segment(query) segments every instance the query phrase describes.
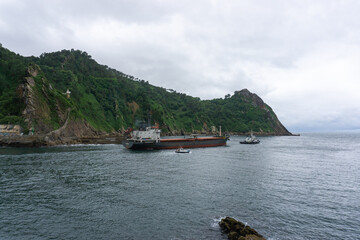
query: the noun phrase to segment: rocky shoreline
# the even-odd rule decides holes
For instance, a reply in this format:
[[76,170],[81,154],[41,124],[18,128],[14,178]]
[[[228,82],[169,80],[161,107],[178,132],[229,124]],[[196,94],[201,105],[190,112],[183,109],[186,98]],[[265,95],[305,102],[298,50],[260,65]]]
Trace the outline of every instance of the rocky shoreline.
[[243,223],[235,219],[230,217],[222,218],[219,224],[223,232],[227,234],[229,240],[265,240],[265,238],[257,232],[257,231]]
[[[13,147],[29,147],[52,146],[60,145],[83,144],[121,144],[124,137],[121,133],[115,133],[110,134],[100,134],[88,136],[83,136],[79,137],[75,136],[60,136],[57,134],[31,135],[15,136],[0,136],[0,146]],[[257,136],[299,136],[294,134],[292,135],[280,135],[273,133],[257,133],[253,133]],[[230,136],[245,136],[249,134],[243,133],[231,133]],[[190,133],[186,135],[190,135]]]
[[60,145],[83,144],[122,144],[123,137],[119,135],[101,135],[95,136],[73,137],[57,137],[55,138],[51,136],[47,135],[26,135],[24,136],[0,136],[0,146],[9,147],[30,147],[53,146]]
[[[281,134],[270,132],[271,133],[265,132],[253,132],[254,135],[259,136],[263,136],[261,137],[266,136],[300,136],[300,134],[291,134],[293,133],[287,134]],[[250,135],[250,132],[246,133],[239,133],[233,132],[235,133],[230,133],[230,136],[245,136]]]

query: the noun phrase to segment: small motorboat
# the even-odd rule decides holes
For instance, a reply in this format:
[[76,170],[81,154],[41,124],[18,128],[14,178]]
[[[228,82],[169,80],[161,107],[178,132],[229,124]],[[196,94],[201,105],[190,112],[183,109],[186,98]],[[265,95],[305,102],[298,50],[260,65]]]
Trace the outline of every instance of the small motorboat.
[[175,152],[178,153],[190,153],[190,150],[182,148],[178,148],[178,150],[177,148]]
[[252,130],[250,135],[246,137],[244,141],[240,141],[240,144],[256,144],[260,143],[260,140],[258,139],[254,136]]

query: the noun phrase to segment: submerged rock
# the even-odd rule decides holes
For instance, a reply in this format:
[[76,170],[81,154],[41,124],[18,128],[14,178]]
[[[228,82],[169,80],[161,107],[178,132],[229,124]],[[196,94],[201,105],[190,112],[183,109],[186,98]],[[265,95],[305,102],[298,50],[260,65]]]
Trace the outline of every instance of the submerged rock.
[[229,217],[226,217],[221,220],[219,224],[222,230],[226,233],[227,233],[228,237],[229,240],[265,240],[265,238],[254,230],[254,229],[233,218]]

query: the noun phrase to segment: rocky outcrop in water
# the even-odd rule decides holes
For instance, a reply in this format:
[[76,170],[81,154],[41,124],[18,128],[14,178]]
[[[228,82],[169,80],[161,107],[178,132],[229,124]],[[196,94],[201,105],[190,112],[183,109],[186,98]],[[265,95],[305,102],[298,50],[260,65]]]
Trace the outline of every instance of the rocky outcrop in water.
[[226,217],[221,220],[219,224],[222,230],[228,235],[228,239],[231,240],[265,240],[265,238],[252,228],[235,219],[230,217]]

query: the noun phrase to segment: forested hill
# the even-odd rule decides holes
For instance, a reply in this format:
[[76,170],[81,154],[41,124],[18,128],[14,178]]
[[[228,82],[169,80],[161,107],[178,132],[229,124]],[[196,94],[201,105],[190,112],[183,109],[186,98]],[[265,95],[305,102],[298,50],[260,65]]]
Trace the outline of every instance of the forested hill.
[[[86,53],[78,50],[64,50],[52,53],[45,53],[38,57],[24,57],[14,53],[0,46],[0,123],[21,124],[26,131],[34,129],[35,133],[42,134],[50,132],[62,127],[64,135],[80,135],[95,134],[99,132],[122,132],[129,127],[135,127],[138,122],[147,119],[150,112],[153,125],[157,124],[165,133],[172,134],[209,132],[213,130],[212,126],[222,126],[223,132],[240,133],[246,133],[252,129],[256,133],[280,135],[291,135],[284,126],[280,123],[272,109],[267,105],[256,95],[245,89],[236,92],[232,95],[227,95],[224,99],[204,100],[171,90],[151,85],[146,81],[138,79],[111,68],[99,64]],[[69,99],[64,94],[68,89],[72,92]]]

